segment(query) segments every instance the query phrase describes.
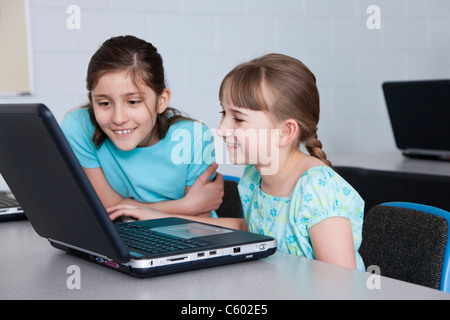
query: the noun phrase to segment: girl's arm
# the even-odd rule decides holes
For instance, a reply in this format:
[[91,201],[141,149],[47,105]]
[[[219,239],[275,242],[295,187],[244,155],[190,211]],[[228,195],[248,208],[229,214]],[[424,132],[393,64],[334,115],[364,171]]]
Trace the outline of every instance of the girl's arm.
[[125,199],[119,195],[110,185],[105,176],[101,167],[92,169],[83,168],[86,174],[98,196],[104,207],[106,208],[115,204],[118,204]]
[[217,209],[221,204],[223,196],[223,176],[217,173],[215,180],[208,180],[211,175],[217,170],[217,164],[213,164],[206,169],[204,173],[200,175],[192,186],[186,188],[184,197],[178,200],[164,201],[152,203],[141,203],[132,199],[126,199],[119,195],[109,184],[101,168],[89,169],[83,168],[87,175],[96,192],[105,208],[109,208],[119,205],[129,205],[147,207],[164,212],[172,214],[196,215]]
[[356,269],[356,260],[354,248],[353,236],[350,221],[349,219],[342,217],[334,217],[323,220],[310,228],[310,237],[316,259],[321,261],[354,269]]
[[191,216],[187,217],[182,215],[175,215],[169,214],[152,209],[147,207],[126,205],[119,205],[108,209],[108,213],[110,214],[110,218],[114,220],[122,216],[126,216],[135,218],[139,220],[157,219],[162,218],[175,217],[187,219],[194,221],[210,224],[216,225],[220,226],[239,230],[248,231],[246,223],[244,219],[232,218],[217,218],[195,217]]

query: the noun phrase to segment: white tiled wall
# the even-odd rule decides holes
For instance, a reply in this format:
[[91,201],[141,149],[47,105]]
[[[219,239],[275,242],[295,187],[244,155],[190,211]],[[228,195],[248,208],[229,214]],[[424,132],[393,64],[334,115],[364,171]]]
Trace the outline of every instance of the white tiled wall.
[[[319,126],[319,138],[324,142],[324,149],[329,155],[351,153],[389,151],[395,148],[381,89],[382,81],[390,80],[450,78],[450,0],[167,0],[30,0],[35,90],[33,96],[21,98],[1,98],[0,102],[43,102],[50,107],[60,122],[66,112],[86,102],[85,73],[90,57],[104,40],[112,36],[123,34],[133,34],[154,43],[163,55],[169,84],[173,94],[172,106],[180,109],[195,118],[202,120],[212,128],[217,128],[219,119],[217,91],[223,76],[238,63],[269,52],[279,52],[294,56],[306,63],[317,76],[322,102],[322,117]],[[67,6],[76,4],[81,8],[81,30],[68,30],[66,26]],[[378,5],[381,10],[381,30],[369,30],[365,24],[369,16],[366,12],[368,5]],[[239,175],[241,168],[224,165],[221,171]]]

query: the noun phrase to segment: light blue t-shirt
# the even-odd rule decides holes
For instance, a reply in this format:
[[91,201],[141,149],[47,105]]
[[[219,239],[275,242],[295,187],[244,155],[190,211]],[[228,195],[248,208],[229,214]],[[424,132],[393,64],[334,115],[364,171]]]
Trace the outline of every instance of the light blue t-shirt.
[[260,189],[261,176],[254,166],[247,166],[238,186],[243,208],[244,216],[250,232],[272,236],[278,240],[278,251],[313,259],[315,258],[309,235],[309,229],[314,225],[330,217],[344,217],[349,219],[352,228],[357,270],[365,271],[363,260],[358,252],[362,239],[362,229],[364,210],[364,201],[354,189],[332,169],[326,166],[313,167],[306,171],[297,182],[290,197],[278,197],[266,194]]
[[101,167],[111,187],[120,195],[125,198],[131,198],[144,203],[178,199],[183,198],[186,186],[191,186],[207,167],[215,161],[213,135],[207,127],[196,121],[184,120],[177,122],[170,127],[166,136],[156,144],[150,147],[136,148],[130,151],[119,150],[110,139],[106,139],[104,143],[97,149],[92,141],[92,137],[95,129],[90,119],[87,108],[80,108],[67,114],[61,127],[82,167],[87,168],[96,168]]

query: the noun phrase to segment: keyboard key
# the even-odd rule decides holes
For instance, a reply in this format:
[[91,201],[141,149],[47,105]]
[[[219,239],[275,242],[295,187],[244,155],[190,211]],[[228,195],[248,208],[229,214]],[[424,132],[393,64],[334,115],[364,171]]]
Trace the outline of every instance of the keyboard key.
[[203,247],[208,245],[207,243],[197,240],[176,238],[158,233],[144,227],[135,225],[130,226],[124,225],[116,225],[117,229],[126,246],[154,254],[155,253],[159,253]]

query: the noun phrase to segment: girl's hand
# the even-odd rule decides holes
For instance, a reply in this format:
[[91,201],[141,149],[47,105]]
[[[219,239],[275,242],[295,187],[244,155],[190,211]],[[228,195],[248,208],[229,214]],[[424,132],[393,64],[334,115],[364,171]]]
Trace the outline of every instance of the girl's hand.
[[152,219],[165,218],[169,216],[168,214],[149,208],[130,205],[122,204],[107,209],[107,211],[111,219],[111,220],[115,220],[120,217],[125,216],[131,217],[140,220],[147,220]]
[[[224,187],[223,176],[216,172],[218,164],[214,163],[207,168],[204,173],[200,175],[192,186],[188,188],[185,196],[183,200],[185,201],[187,210],[191,211],[196,214],[207,212],[218,209],[223,200],[224,192]],[[217,176],[212,180],[208,180],[215,171]]]

